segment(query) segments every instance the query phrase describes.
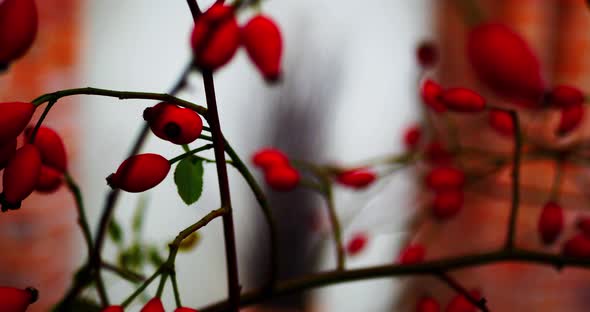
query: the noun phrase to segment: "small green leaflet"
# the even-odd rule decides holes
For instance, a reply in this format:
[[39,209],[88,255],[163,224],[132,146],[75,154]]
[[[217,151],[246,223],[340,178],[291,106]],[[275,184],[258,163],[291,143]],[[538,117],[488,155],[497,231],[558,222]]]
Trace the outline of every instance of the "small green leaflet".
[[204,171],[202,159],[195,157],[187,157],[179,162],[175,170],[174,176],[174,180],[177,186],[178,192],[183,201],[188,205],[190,205],[198,201],[202,193],[203,187],[203,175]]

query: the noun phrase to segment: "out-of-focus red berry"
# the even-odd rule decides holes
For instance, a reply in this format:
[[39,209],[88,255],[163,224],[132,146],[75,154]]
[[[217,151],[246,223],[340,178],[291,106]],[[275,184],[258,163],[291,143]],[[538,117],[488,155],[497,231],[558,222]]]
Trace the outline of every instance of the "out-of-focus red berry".
[[583,92],[578,88],[572,86],[566,85],[560,85],[553,88],[549,95],[550,106],[562,108],[573,105],[578,105],[584,103],[585,99]]
[[[469,301],[466,297],[461,294],[457,294],[449,303],[446,308],[445,312],[475,312],[479,309]],[[476,290],[472,290],[470,293],[472,297],[478,300],[481,298],[480,292]]]
[[590,238],[590,217],[586,216],[583,216],[579,217],[576,223],[576,227],[585,235]]
[[448,110],[456,112],[467,113],[482,112],[486,107],[486,102],[484,98],[476,92],[470,89],[459,87],[454,88],[450,88],[443,91],[440,96],[440,101],[445,105]]
[[567,240],[564,244],[562,248],[562,253],[567,257],[577,258],[590,259],[590,238],[583,234],[584,233],[580,233]]
[[24,55],[32,45],[35,39],[38,28],[38,19],[37,8],[34,0],[5,0],[0,3],[0,64],[5,66]]
[[426,146],[425,151],[426,160],[431,163],[435,165],[447,165],[452,161],[452,156],[448,150],[440,141],[435,140],[432,141]]
[[510,113],[504,110],[498,109],[491,109],[488,116],[488,121],[491,128],[495,130],[499,134],[503,136],[511,137],[515,134],[515,129],[513,121]]
[[241,34],[241,41],[247,51],[250,58],[267,81],[272,82],[279,80],[281,73],[281,62],[283,47],[283,43],[281,33],[278,27],[274,21],[265,15],[257,15],[250,20],[242,29]]
[[440,306],[437,300],[431,297],[423,297],[421,298],[420,298],[416,306],[416,312],[439,312],[440,310]]
[[419,144],[422,137],[422,130],[420,126],[419,125],[415,125],[410,127],[406,129],[404,133],[403,142],[405,146],[408,150],[416,150]]
[[271,167],[266,171],[265,176],[266,181],[269,186],[275,190],[280,191],[289,191],[295,189],[298,185],[300,180],[300,176],[297,170],[287,165],[280,165]]
[[267,170],[273,166],[288,165],[289,161],[286,155],[281,151],[277,149],[271,148],[263,148],[254,154],[252,158],[252,162],[258,167],[263,168],[261,169]]
[[365,249],[366,246],[368,241],[368,236],[364,233],[356,233],[347,244],[346,247],[346,251],[348,255],[356,255],[358,254]]
[[456,215],[460,211],[463,206],[464,199],[464,195],[463,190],[459,189],[451,189],[449,190],[444,190],[436,192],[432,205],[432,212],[435,217],[442,220],[447,219]]
[[416,54],[418,62],[423,68],[430,68],[436,65],[438,58],[438,52],[437,48],[434,43],[429,41],[425,41],[420,44],[417,49]]
[[445,112],[447,109],[445,105],[441,102],[440,96],[443,90],[441,86],[432,80],[431,79],[427,79],[422,83],[420,92],[422,99],[426,105],[436,112],[439,113]]
[[554,242],[562,232],[564,225],[564,215],[563,208],[555,202],[549,202],[544,205],[538,223],[538,229],[541,239],[544,244],[550,244]]
[[336,178],[338,183],[345,186],[357,189],[362,189],[367,187],[373,183],[377,178],[375,174],[368,169],[362,168],[353,169],[344,171],[338,174]]
[[405,247],[401,252],[398,258],[398,263],[404,265],[408,265],[420,263],[424,260],[426,254],[426,250],[424,246],[416,243],[417,244],[411,244]]
[[557,135],[561,136],[565,135],[578,128],[578,127],[582,122],[585,112],[585,108],[583,103],[567,106],[561,109],[561,113],[560,120],[557,130]]
[[431,170],[427,175],[425,179],[425,182],[428,187],[434,190],[439,190],[454,189],[461,188],[465,181],[465,176],[462,171],[452,167],[444,166],[442,167],[437,167]]

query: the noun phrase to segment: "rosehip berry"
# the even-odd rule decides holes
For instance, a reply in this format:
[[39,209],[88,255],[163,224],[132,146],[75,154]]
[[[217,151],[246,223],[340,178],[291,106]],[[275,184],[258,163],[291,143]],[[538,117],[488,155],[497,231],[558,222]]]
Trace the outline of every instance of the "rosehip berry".
[[165,312],[163,305],[160,299],[161,298],[154,297],[146,303],[146,305],[139,311],[142,312]]
[[17,144],[17,140],[16,137],[1,145],[0,146],[0,170],[6,167],[6,166],[15,153]]
[[29,305],[37,301],[38,297],[38,292],[35,288],[30,288],[22,289],[10,287],[0,287],[0,311],[5,312],[25,312]]
[[36,186],[36,190],[43,193],[50,193],[54,192],[62,185],[63,181],[63,173],[48,166],[42,165],[40,174],[39,179]]
[[576,223],[576,227],[586,236],[590,238],[590,217],[586,216],[583,216],[579,218]]
[[[451,301],[447,306],[445,312],[475,312],[479,309],[469,301],[465,296],[461,294],[457,294]],[[470,293],[473,298],[480,299],[481,295],[479,291],[473,290]]]
[[184,307],[180,307],[176,309],[175,312],[198,312],[198,310],[190,308]]
[[406,130],[403,138],[404,144],[408,150],[416,150],[420,142],[420,140],[422,136],[422,130],[420,126],[416,125],[408,128]]
[[564,243],[562,251],[563,254],[568,257],[590,259],[590,238],[581,233],[571,238]]
[[300,179],[299,172],[290,166],[286,165],[279,165],[271,167],[266,171],[265,178],[268,185],[272,188],[278,191],[289,191],[295,189],[299,183]]
[[540,61],[523,38],[505,25],[494,23],[485,23],[477,26],[470,31],[467,42],[468,58],[478,78],[491,90],[500,95],[514,99],[519,103],[527,107],[537,107],[542,99],[545,89],[545,82],[542,77]]
[[281,70],[281,61],[283,46],[281,33],[275,22],[268,17],[263,15],[257,15],[250,20],[243,28],[241,32],[241,42],[245,47],[251,60],[257,67],[267,81],[272,82],[276,81],[280,78]]
[[446,165],[450,163],[452,159],[450,152],[447,149],[441,142],[435,140],[430,142],[426,147],[425,150],[426,159],[431,163],[437,165]]
[[411,244],[402,250],[398,258],[398,263],[403,265],[407,265],[416,264],[424,261],[426,251],[423,245],[419,244]]
[[[67,171],[67,157],[64,144],[59,134],[50,128],[41,126],[38,130],[33,143],[38,149],[41,155],[42,163],[59,171],[63,172]],[[30,127],[25,130],[25,137],[28,141],[34,128]]]
[[356,233],[348,243],[346,247],[347,254],[352,255],[356,255],[362,251],[366,247],[368,240],[368,236],[364,233]]
[[425,179],[426,185],[430,188],[434,190],[444,190],[461,188],[465,181],[465,176],[463,172],[455,168],[454,167],[443,167],[438,167],[431,170],[427,175]]
[[197,113],[190,109],[186,108],[182,108],[170,103],[159,103],[153,107],[147,108],[144,112],[144,118],[148,123],[153,133],[160,138],[176,144],[189,144],[198,138],[202,131],[203,127],[202,119]]
[[343,171],[339,173],[336,178],[337,182],[341,185],[357,189],[362,189],[367,187],[375,181],[377,177],[373,172],[367,169],[361,168]]
[[38,18],[36,6],[34,0],[6,0],[0,3],[0,63],[5,66],[24,55],[31,46],[36,36],[38,27]]
[[421,95],[422,99],[426,105],[436,112],[439,113],[445,112],[447,109],[445,105],[441,102],[440,97],[443,91],[442,87],[431,79],[427,79],[422,83],[421,90]]
[[237,50],[240,42],[240,32],[233,7],[220,4],[215,4],[198,18],[191,36],[191,41],[193,52],[195,65],[202,70],[215,70],[229,62]]
[[499,109],[492,109],[489,113],[488,121],[491,127],[499,134],[503,136],[511,137],[514,135],[515,129],[512,118],[509,112]]
[[429,68],[433,67],[436,63],[438,59],[438,52],[436,47],[433,42],[425,41],[420,44],[416,52],[418,63],[424,68]]
[[440,310],[440,306],[437,300],[431,297],[423,297],[421,298],[420,298],[416,307],[416,312],[439,312]]
[[455,112],[470,113],[483,111],[486,106],[486,102],[484,98],[480,95],[474,91],[466,88],[459,87],[455,88],[450,88],[443,91],[440,96],[440,100],[446,107],[448,109]]
[[123,307],[119,306],[110,306],[105,308],[100,312],[124,312],[124,311]]
[[561,113],[560,120],[557,131],[557,135],[561,136],[565,135],[574,130],[580,125],[584,117],[585,109],[584,104],[580,103],[581,104],[576,104],[565,107],[561,109]]
[[547,245],[553,243],[558,237],[562,231],[564,226],[564,217],[563,208],[555,202],[547,202],[544,206],[539,219],[538,225],[538,229],[542,242]]
[[167,175],[170,169],[170,164],[167,159],[157,154],[148,153],[133,156],[124,161],[119,167],[115,173],[110,175],[107,179],[107,183],[113,188],[119,188],[125,191],[134,193],[138,192],[142,192],[152,188],[159,184]]
[[6,209],[15,209],[20,207],[20,202],[30,195],[34,190],[37,185],[41,172],[41,156],[36,146],[27,144],[17,150],[14,156],[9,162],[3,173],[3,192],[1,196],[2,211],[6,211]]
[[[6,143],[15,138],[23,131],[32,118],[35,108],[32,103],[14,102],[7,102],[3,103],[0,103],[0,144]],[[5,28],[0,28],[1,29],[12,29],[12,26]]]
[[279,166],[288,165],[289,161],[286,155],[282,151],[272,148],[264,148],[253,154],[252,161],[256,166],[266,170],[274,166]]
[[447,219],[456,215],[461,209],[463,207],[464,195],[463,191],[458,189],[453,190],[448,190],[438,191],[435,196],[432,206],[432,212],[435,217],[442,220]]
[[585,99],[584,95],[581,90],[575,87],[565,85],[561,85],[553,88],[549,95],[550,106],[551,105],[555,107],[565,107],[573,105],[578,105],[584,103]]

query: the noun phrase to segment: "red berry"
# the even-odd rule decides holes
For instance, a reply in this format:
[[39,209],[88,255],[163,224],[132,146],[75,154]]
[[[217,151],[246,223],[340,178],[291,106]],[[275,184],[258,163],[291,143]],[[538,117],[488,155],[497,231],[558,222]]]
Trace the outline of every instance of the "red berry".
[[550,244],[554,242],[563,230],[564,224],[564,215],[563,208],[555,202],[547,202],[544,206],[539,219],[538,225],[538,229],[541,239],[544,244]]
[[421,300],[420,298],[416,307],[416,312],[439,312],[440,310],[440,306],[437,300],[431,297],[422,297]]
[[435,140],[430,142],[425,149],[425,155],[427,160],[431,163],[438,165],[445,165],[450,163],[452,159],[450,152],[446,148],[441,142]]
[[290,163],[287,157],[282,151],[272,148],[264,148],[253,154],[252,161],[256,166],[266,170],[274,166],[287,165]]
[[422,136],[422,130],[420,126],[419,127],[418,125],[407,128],[404,134],[404,144],[408,150],[415,150],[418,146],[420,142],[420,140]]
[[498,109],[490,109],[488,121],[490,125],[497,133],[501,135],[510,137],[514,135],[515,129],[512,118],[510,113],[504,110]]
[[63,173],[48,166],[42,165],[40,174],[39,179],[36,186],[36,190],[40,192],[47,193],[51,193],[55,191],[62,185],[63,181]]
[[160,299],[161,298],[154,297],[146,303],[146,305],[139,311],[142,312],[165,312],[163,305]]
[[576,223],[576,227],[585,235],[590,238],[590,217],[586,216],[582,216],[581,218],[580,216]]
[[0,311],[5,312],[25,312],[29,305],[37,301],[38,295],[38,291],[33,288],[22,289],[10,287],[0,287]]
[[31,46],[37,34],[38,23],[37,9],[34,0],[5,0],[0,3],[0,64],[8,65],[8,64],[24,55]]
[[243,28],[241,32],[241,42],[245,47],[251,60],[252,60],[267,81],[271,82],[276,81],[280,78],[281,70],[281,61],[283,46],[281,33],[275,22],[268,17],[263,15],[257,15],[250,20]]
[[160,103],[153,107],[147,108],[144,112],[144,118],[148,123],[153,133],[160,138],[176,144],[189,144],[198,138],[202,131],[203,127],[202,119],[197,113],[190,109],[186,108],[182,108],[170,103]]
[[416,52],[417,56],[418,63],[424,68],[429,68],[435,65],[438,59],[438,52],[436,47],[433,42],[425,41],[420,44]]
[[[50,128],[41,126],[38,131],[32,144],[36,146],[41,154],[42,162],[45,165],[53,168],[62,172],[67,171],[67,157],[64,144],[59,134]],[[34,128],[30,127],[25,130],[25,136],[28,141]]]
[[347,244],[346,247],[347,254],[352,255],[356,255],[361,252],[365,248],[368,241],[368,236],[364,233],[356,233],[352,238]]
[[[14,102],[7,102],[3,103],[0,103],[0,144],[4,144],[17,137],[25,128],[32,118],[35,108],[32,103]],[[12,27],[8,28],[12,30]]]
[[421,90],[421,96],[424,103],[436,112],[439,113],[445,112],[447,109],[445,105],[441,102],[440,97],[443,91],[442,87],[431,79],[427,79],[422,83]]
[[133,156],[124,161],[117,170],[118,171],[107,178],[107,183],[114,188],[119,188],[125,191],[134,193],[138,192],[142,192],[152,188],[159,184],[167,175],[170,169],[170,164],[167,159],[157,154],[153,154],[148,153]]
[[123,307],[119,306],[110,306],[105,308],[100,312],[124,312],[124,311]]
[[362,189],[367,187],[377,179],[376,175],[371,171],[367,169],[361,168],[344,171],[338,174],[336,178],[338,183],[345,186],[357,189]]
[[191,36],[191,41],[193,52],[195,65],[202,70],[215,70],[229,62],[237,50],[240,42],[240,32],[233,7],[220,4],[215,4],[198,18]]
[[436,218],[443,219],[447,219],[456,215],[461,209],[463,205],[464,197],[463,191],[458,189],[453,190],[448,190],[438,191],[435,196],[432,206],[432,210],[433,214]]
[[2,210],[16,208],[20,207],[20,202],[30,195],[34,190],[37,185],[41,172],[41,156],[36,146],[27,144],[17,150],[14,156],[10,161],[4,171],[3,176]]
[[474,91],[466,88],[456,87],[458,88],[450,88],[445,90],[441,93],[440,98],[441,102],[445,105],[447,109],[456,112],[470,113],[483,111],[485,109],[486,105],[485,99],[480,95]]
[[590,259],[590,239],[585,234],[580,233],[571,238],[564,243],[562,251],[563,254],[568,257],[579,258]]
[[561,136],[565,135],[574,130],[580,125],[584,117],[585,108],[583,103],[567,106],[561,109],[561,115],[560,120],[557,131],[557,135]]
[[407,265],[416,264],[424,261],[426,251],[423,245],[419,244],[411,244],[401,251],[398,259],[398,263],[403,265]]
[[198,310],[190,308],[184,307],[180,307],[176,309],[175,312],[198,312]]
[[[475,312],[479,309],[469,301],[465,296],[461,294],[457,294],[451,301],[447,306],[445,312]],[[480,292],[473,289],[470,293],[472,297],[479,300],[481,296]]]
[[565,85],[561,85],[553,88],[549,96],[550,104],[555,107],[565,107],[573,105],[578,105],[584,103],[585,99],[584,95],[581,90],[575,87]]
[[477,26],[470,31],[467,42],[468,58],[479,80],[497,94],[513,99],[528,107],[535,107],[539,105],[545,90],[545,83],[542,77],[540,62],[527,43],[520,35],[504,25],[495,23],[485,23]]
[[0,146],[0,170],[6,167],[6,166],[15,153],[17,144],[17,140],[16,137],[1,145]]
[[268,185],[272,188],[278,191],[289,191],[295,189],[299,183],[300,179],[299,172],[290,166],[286,165],[279,165],[271,167],[266,171],[265,178]]
[[430,188],[434,190],[441,190],[461,188],[465,181],[465,176],[463,172],[455,168],[451,167],[438,167],[431,170],[428,174],[425,179],[426,185]]

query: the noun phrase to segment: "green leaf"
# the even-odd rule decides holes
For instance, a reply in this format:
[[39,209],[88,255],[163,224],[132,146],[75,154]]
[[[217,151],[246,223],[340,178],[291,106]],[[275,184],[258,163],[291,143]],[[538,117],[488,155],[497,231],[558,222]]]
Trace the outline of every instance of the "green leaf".
[[201,236],[199,232],[195,232],[186,238],[181,242],[179,247],[179,251],[183,252],[187,252],[192,250],[197,247],[201,239]]
[[153,246],[149,249],[148,254],[148,258],[154,267],[158,267],[162,265],[165,261],[160,254],[160,253],[157,247]]
[[174,176],[174,180],[177,186],[178,192],[183,201],[188,205],[195,203],[201,196],[203,188],[203,175],[204,171],[203,164],[203,160],[195,157],[187,157],[179,162],[175,170]]
[[148,200],[147,196],[141,196],[136,207],[133,217],[132,222],[132,229],[135,234],[139,234],[143,225],[143,222],[145,218],[145,212],[147,205]]
[[118,244],[122,243],[123,236],[123,232],[121,227],[114,217],[113,217],[108,227],[108,232],[109,236],[114,242]]

